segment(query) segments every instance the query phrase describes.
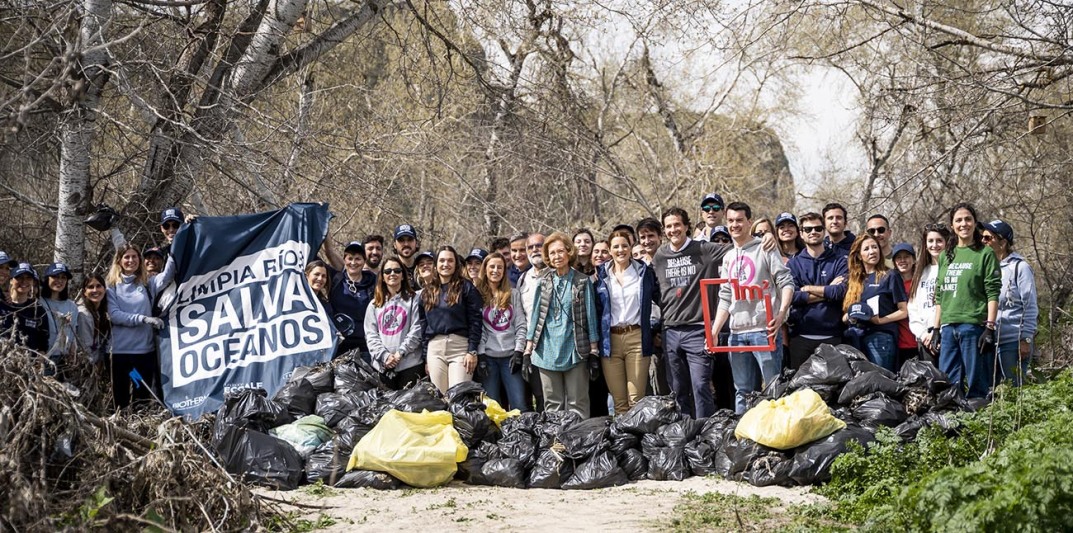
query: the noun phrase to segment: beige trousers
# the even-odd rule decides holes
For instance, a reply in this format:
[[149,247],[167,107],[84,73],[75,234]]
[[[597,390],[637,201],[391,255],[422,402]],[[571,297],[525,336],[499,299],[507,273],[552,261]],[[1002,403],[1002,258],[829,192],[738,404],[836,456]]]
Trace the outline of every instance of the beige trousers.
[[603,374],[614,403],[615,413],[622,414],[629,410],[640,398],[644,397],[646,391],[651,357],[642,356],[641,330],[637,329],[628,333],[618,334],[611,333],[611,357],[600,357]]
[[439,335],[428,341],[427,360],[428,373],[431,381],[441,393],[445,393],[450,387],[462,382],[472,380],[474,374],[465,372],[463,362],[468,346],[468,339],[464,336],[452,334],[448,335]]

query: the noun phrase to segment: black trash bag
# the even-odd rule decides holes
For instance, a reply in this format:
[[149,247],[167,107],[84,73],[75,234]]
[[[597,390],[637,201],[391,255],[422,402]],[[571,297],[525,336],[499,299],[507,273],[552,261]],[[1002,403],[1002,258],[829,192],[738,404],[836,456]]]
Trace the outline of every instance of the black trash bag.
[[239,477],[242,481],[279,490],[292,490],[297,488],[304,476],[304,462],[301,456],[293,446],[283,440],[259,431],[238,426],[231,426],[225,433],[216,450],[228,472]]
[[854,425],[848,425],[847,427],[834,433],[823,439],[816,441],[798,449],[793,459],[793,464],[789,474],[791,479],[801,485],[810,485],[826,482],[831,479],[830,468],[837,457],[847,451],[847,446],[850,441],[855,441],[862,445],[867,445],[874,441],[874,435],[869,429]]
[[615,419],[615,423],[621,431],[642,435],[655,432],[661,426],[678,421],[681,416],[676,402],[672,396],[647,396],[642,398],[628,411]]
[[302,367],[296,368],[288,381],[293,381],[299,379],[306,379],[313,387],[316,394],[321,394],[334,391],[334,380],[332,367],[326,363],[321,365]]
[[352,396],[330,392],[317,395],[314,414],[323,418],[326,425],[333,428],[344,419],[357,407]]
[[967,412],[975,412],[988,406],[992,401],[990,397],[982,397],[978,398],[961,398],[960,407]]
[[[719,448],[704,438],[698,438],[685,446],[684,453],[692,474],[696,476],[705,476],[718,473],[716,466],[716,456]],[[720,438],[720,446],[722,442]]]
[[402,487],[403,483],[393,476],[387,473],[367,470],[354,470],[344,474],[334,486],[337,488],[368,488],[380,490],[396,490]]
[[406,412],[419,413],[426,409],[430,412],[446,410],[447,404],[433,384],[425,380],[420,380],[410,387],[397,391],[392,391],[384,394],[397,410]]
[[377,372],[360,360],[338,359],[334,367],[333,386],[335,392],[341,394],[353,394],[381,388],[381,383]]
[[656,448],[643,456],[649,461],[648,478],[655,480],[667,480],[680,481],[693,475],[685,457],[685,446],[663,446]]
[[787,394],[790,382],[797,371],[791,368],[787,368],[782,370],[779,376],[772,380],[763,390],[762,395],[765,399],[777,399]]
[[904,363],[899,373],[899,381],[908,387],[921,387],[926,388],[931,394],[937,394],[950,388],[948,377],[931,362],[917,359],[910,359]]
[[824,402],[830,405],[836,405],[844,385],[845,384],[821,384],[804,387],[811,389],[819,395]]
[[845,384],[854,377],[854,373],[845,354],[839,349],[828,344],[821,344],[814,352],[801,366],[790,381],[789,387],[792,391],[807,387],[812,388],[817,385]]
[[727,479],[734,480],[741,480],[744,473],[752,461],[765,447],[749,439],[737,439],[732,432],[725,439],[723,447],[717,452],[715,462],[716,473]]
[[665,425],[658,429],[657,433],[662,439],[666,446],[681,448],[696,438],[707,419],[695,420],[688,416],[684,416],[680,421]]
[[375,396],[355,399],[356,407],[348,416],[365,425],[371,426],[375,426],[385,414],[394,408],[393,404],[383,397]]
[[603,451],[576,466],[572,475],[567,478],[562,484],[562,488],[567,490],[582,489],[594,489],[629,484],[629,478],[618,464],[614,456],[608,451]]
[[569,459],[582,460],[592,456],[597,453],[607,450],[610,445],[608,438],[610,421],[610,417],[598,417],[588,419],[572,425],[561,432],[558,438],[564,448],[563,455]]
[[352,416],[348,416],[335,427],[336,434],[335,438],[349,453],[360,440],[374,428],[375,424],[366,424],[358,418]]
[[541,414],[541,423],[539,424],[540,436],[540,441],[538,445],[539,449],[546,449],[550,447],[559,440],[559,435],[569,427],[582,421],[582,417],[574,411],[546,411]]
[[452,415],[452,424],[467,447],[473,447],[484,441],[494,442],[497,438],[499,430],[492,419],[486,415],[484,403],[478,402],[466,404],[459,402],[450,404],[448,409]]
[[726,409],[722,409],[710,417],[706,419],[697,437],[706,441],[716,449],[722,446],[726,433],[728,429],[732,430],[736,427],[738,420],[734,412]]
[[641,450],[646,457],[655,454],[657,449],[668,445],[658,433],[650,433],[645,435],[641,439]]
[[853,409],[853,416],[864,425],[875,427],[882,425],[892,427],[897,426],[906,420],[909,415],[901,403],[888,397],[881,393],[875,393],[858,398],[859,403]]
[[305,465],[305,481],[311,484],[321,480],[326,485],[333,486],[342,478],[345,473],[353,447],[345,437],[337,436],[318,447],[307,459]]
[[470,447],[466,460],[458,464],[458,470],[455,477],[458,479],[467,480],[473,475],[479,472],[482,465],[489,460],[499,458],[505,458],[496,444],[489,442],[481,442],[475,447]]
[[753,391],[745,393],[745,397],[746,411],[753,409],[755,407],[761,403],[769,399],[760,391]]
[[481,403],[481,399],[484,393],[484,390],[481,384],[475,381],[463,381],[451,387],[447,390],[445,395],[446,399],[449,404],[460,403],[466,404],[477,403]]
[[892,380],[898,379],[898,374],[892,371],[868,361],[850,361],[850,365],[857,377],[866,373],[877,372]]
[[469,476],[467,483],[475,485],[483,485],[514,488],[526,488],[526,470],[520,461],[512,458],[497,458],[488,460]]
[[573,463],[553,450],[546,449],[541,451],[535,464],[529,473],[526,486],[530,488],[559,489],[564,481],[573,474]]
[[630,449],[636,449],[640,446],[641,436],[621,430],[618,425],[612,424],[609,431],[610,451],[618,457],[626,451]]
[[831,411],[832,416],[848,423],[856,424],[858,421],[853,415],[851,407],[845,406],[838,406],[832,408]]
[[268,398],[265,389],[244,389],[233,395],[228,395],[223,406],[218,410],[215,421],[212,442],[214,446],[220,442],[228,429],[233,426],[248,427],[257,431],[266,432],[270,429],[293,422],[295,418],[288,412],[285,407]]
[[849,344],[840,344],[834,348],[839,352],[849,361],[868,361],[867,356],[860,350]]
[[778,453],[767,453],[756,458],[752,463],[743,478],[751,484],[758,487],[765,487],[775,485],[789,486],[793,484],[790,474],[793,464],[793,459]]
[[855,398],[873,393],[880,392],[891,398],[901,398],[907,391],[905,386],[879,372],[867,372],[858,375],[844,386],[838,398],[838,404],[849,405]]
[[501,423],[501,431],[504,436],[509,436],[519,432],[527,434],[538,438],[541,434],[540,427],[541,413],[531,411],[522,413],[518,416],[509,417]]
[[532,467],[537,457],[536,439],[531,435],[523,431],[516,431],[499,439],[497,444],[500,453],[507,458],[515,459],[519,461],[523,468],[528,469]]
[[630,481],[638,481],[646,478],[650,464],[641,451],[634,448],[625,450],[623,453],[615,455],[618,462]]
[[317,394],[312,384],[304,378],[300,378],[289,381],[279,390],[272,399],[283,406],[290,414],[296,418],[312,414],[315,409]]

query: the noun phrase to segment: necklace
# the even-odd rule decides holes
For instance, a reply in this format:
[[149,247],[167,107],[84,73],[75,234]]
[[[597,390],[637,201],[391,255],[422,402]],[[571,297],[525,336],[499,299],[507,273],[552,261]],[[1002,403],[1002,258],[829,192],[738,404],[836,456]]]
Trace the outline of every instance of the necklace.
[[358,291],[358,283],[350,279],[349,274],[344,273],[344,282],[346,286],[350,293],[356,295]]
[[565,312],[565,297],[568,284],[565,276],[553,278],[553,296],[554,316],[556,320],[562,320]]

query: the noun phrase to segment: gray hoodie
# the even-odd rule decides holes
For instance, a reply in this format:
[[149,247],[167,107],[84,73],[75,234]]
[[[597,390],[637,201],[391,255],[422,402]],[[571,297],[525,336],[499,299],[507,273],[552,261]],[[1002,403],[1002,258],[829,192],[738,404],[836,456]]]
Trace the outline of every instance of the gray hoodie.
[[386,301],[382,307],[375,307],[375,301],[370,302],[363,324],[367,343],[373,366],[381,371],[385,371],[384,363],[391,353],[399,352],[402,356],[394,370],[399,371],[416,366],[423,363],[422,340],[424,332],[424,322],[420,310],[421,302],[417,296],[405,300],[399,295],[395,295]]
[[[725,254],[720,272],[722,278],[737,279],[740,284],[746,286],[761,286],[766,280],[769,286],[764,293],[771,295],[772,314],[777,313],[780,308],[781,290],[786,287],[793,287],[793,276],[783,261],[778,249],[764,252],[759,238],[754,238],[741,247],[735,246]],[[741,299],[733,293],[731,285],[727,283],[720,287],[718,309],[729,311],[729,326],[732,333],[745,333],[764,330],[771,317],[767,316],[762,299]]]
[[493,306],[485,306],[482,310],[482,336],[479,347],[478,353],[497,358],[511,356],[516,351],[524,351],[526,341],[527,323],[521,302],[522,297],[518,289],[512,289],[511,294],[511,304],[505,309],[500,309]]

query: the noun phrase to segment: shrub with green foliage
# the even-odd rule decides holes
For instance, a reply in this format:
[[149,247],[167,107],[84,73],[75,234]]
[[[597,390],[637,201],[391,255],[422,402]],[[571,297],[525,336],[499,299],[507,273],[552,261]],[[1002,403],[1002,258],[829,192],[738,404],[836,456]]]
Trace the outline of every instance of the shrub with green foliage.
[[837,503],[833,512],[837,519],[885,529],[932,530],[1062,530],[1071,528],[1073,492],[1073,431],[1073,372],[1067,370],[1048,383],[1020,388],[999,388],[995,402],[979,412],[958,415],[958,435],[949,438],[938,428],[924,428],[913,442],[903,443],[886,428],[877,434],[877,442],[867,450],[856,447],[836,460],[832,468],[832,482],[818,490]]

